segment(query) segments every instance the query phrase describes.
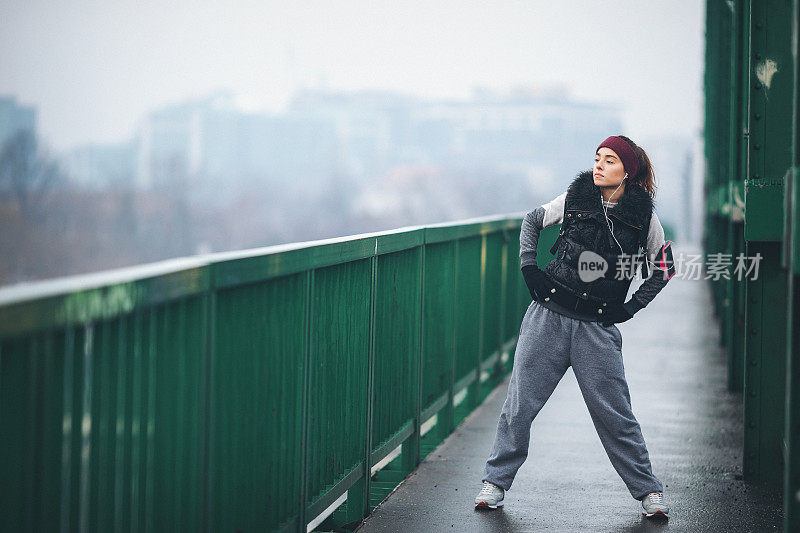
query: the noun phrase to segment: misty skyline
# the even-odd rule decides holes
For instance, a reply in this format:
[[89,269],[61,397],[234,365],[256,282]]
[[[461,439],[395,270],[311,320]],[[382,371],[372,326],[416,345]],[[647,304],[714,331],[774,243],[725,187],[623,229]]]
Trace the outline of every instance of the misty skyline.
[[307,3],[304,8],[294,4],[243,2],[233,5],[140,2],[109,5],[87,1],[50,5],[37,1],[0,7],[0,41],[5,57],[0,64],[0,92],[38,109],[38,129],[45,143],[62,152],[86,143],[120,142],[135,135],[140,119],[153,109],[184,100],[205,97],[218,90],[231,91],[242,110],[283,112],[294,91],[312,87],[341,91],[376,90],[395,91],[422,98],[468,99],[480,87],[502,92],[524,85],[546,91],[561,90],[575,99],[621,106],[625,134],[633,138],[663,135],[696,135],[701,126],[704,2],[687,1],[675,2],[611,2],[600,5],[583,1],[564,2],[418,3]]

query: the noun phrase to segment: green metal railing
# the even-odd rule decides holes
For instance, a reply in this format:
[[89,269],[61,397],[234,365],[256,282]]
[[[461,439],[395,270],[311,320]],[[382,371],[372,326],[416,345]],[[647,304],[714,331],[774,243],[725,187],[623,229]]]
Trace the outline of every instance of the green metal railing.
[[[518,269],[520,217],[496,217],[323,241],[199,257],[0,290],[0,477],[5,488],[0,503],[0,530],[191,531],[279,530],[299,531],[346,498],[320,526],[335,530],[365,517],[509,372],[518,328],[530,298]],[[552,227],[541,241],[552,241]]]

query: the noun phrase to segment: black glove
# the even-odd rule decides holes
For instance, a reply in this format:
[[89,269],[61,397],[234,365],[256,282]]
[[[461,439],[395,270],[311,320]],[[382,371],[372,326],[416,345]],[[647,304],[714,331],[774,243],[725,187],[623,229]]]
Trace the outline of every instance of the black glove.
[[545,272],[536,265],[527,265],[522,267],[522,271],[525,282],[533,299],[537,301],[542,301],[551,295],[551,289],[556,288]]
[[603,311],[603,316],[602,325],[608,327],[615,323],[625,322],[634,316],[628,310],[631,306],[626,307],[624,304],[618,303],[610,303]]

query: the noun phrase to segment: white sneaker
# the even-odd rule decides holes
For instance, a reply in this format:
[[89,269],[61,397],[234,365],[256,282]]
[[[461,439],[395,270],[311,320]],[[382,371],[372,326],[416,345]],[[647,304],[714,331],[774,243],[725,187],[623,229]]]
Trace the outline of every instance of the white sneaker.
[[487,481],[483,481],[483,487],[478,495],[475,499],[475,504],[476,508],[484,508],[495,509],[503,506],[504,494],[504,489]]
[[669,516],[669,507],[664,500],[662,492],[653,492],[643,498],[642,503],[643,510],[642,514],[648,517],[658,516],[668,518]]

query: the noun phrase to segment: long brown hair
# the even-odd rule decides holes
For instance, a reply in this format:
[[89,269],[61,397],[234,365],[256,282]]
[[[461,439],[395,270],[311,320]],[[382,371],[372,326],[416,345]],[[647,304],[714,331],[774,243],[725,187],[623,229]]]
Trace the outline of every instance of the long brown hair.
[[652,165],[648,156],[644,149],[637,145],[629,138],[622,135],[617,135],[627,142],[634,150],[638,158],[639,168],[637,175],[632,177],[631,183],[639,185],[647,191],[651,198],[655,197],[657,186],[655,183],[655,174]]

